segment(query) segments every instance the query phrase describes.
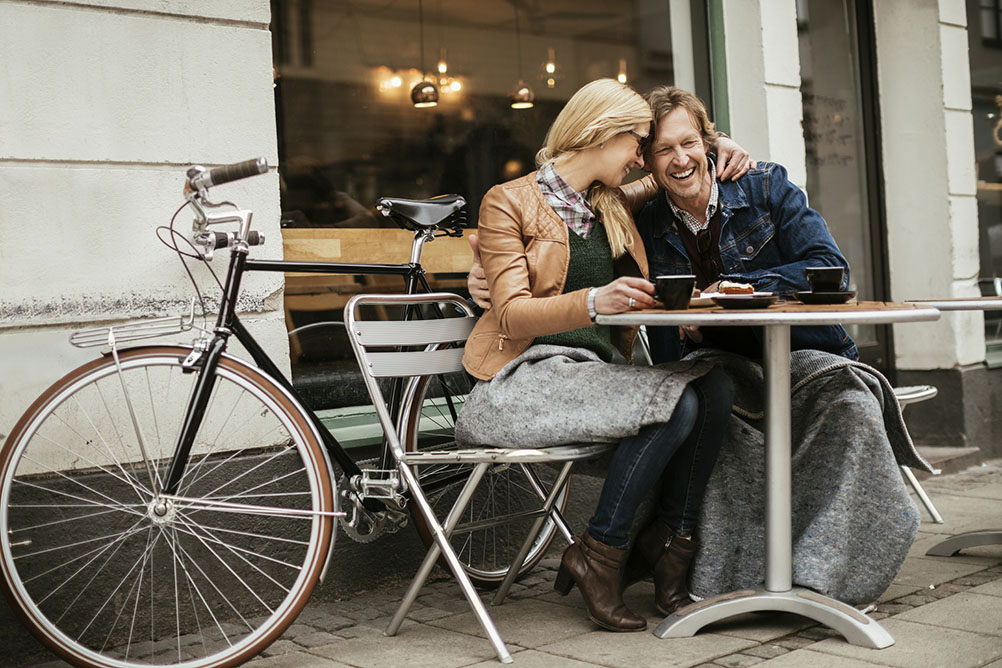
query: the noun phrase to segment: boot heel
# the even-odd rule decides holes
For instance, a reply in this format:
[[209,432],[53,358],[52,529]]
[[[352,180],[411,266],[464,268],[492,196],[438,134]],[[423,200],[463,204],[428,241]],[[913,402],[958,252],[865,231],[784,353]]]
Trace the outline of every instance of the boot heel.
[[564,596],[568,595],[575,583],[569,571],[563,563],[558,570],[554,584],[554,588],[560,595]]

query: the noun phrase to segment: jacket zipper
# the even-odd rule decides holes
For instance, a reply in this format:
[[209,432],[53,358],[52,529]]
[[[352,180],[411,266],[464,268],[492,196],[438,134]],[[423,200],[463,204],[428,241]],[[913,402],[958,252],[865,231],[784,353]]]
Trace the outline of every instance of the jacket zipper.
[[508,337],[500,333],[499,338],[498,351],[502,351],[504,342]]

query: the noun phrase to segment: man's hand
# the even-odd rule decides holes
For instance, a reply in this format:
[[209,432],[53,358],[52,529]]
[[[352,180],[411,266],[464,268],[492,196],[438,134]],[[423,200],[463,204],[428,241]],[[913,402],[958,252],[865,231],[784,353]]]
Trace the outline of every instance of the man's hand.
[[756,165],[756,161],[752,160],[749,153],[734,141],[727,137],[720,137],[716,140],[717,152],[716,174],[722,180],[735,180],[741,177]]
[[485,273],[481,261],[479,249],[479,241],[477,235],[471,235],[467,238],[473,252],[473,264],[468,275],[468,290],[475,304],[485,310],[490,309],[492,305]]
[[614,314],[639,309],[652,308],[655,303],[653,296],[655,289],[653,284],[646,279],[638,277],[623,276],[598,289],[595,300],[595,311],[600,314]]
[[683,325],[679,327],[679,332],[680,340],[684,340],[688,338],[696,343],[701,343],[703,339],[703,336],[698,325]]

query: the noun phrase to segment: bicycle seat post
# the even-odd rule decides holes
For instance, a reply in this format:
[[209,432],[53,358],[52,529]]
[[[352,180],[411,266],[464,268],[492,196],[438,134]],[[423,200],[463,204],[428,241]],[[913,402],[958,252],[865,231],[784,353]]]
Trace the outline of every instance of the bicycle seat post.
[[434,241],[434,233],[436,228],[427,228],[414,231],[414,239],[412,243],[410,262],[413,265],[420,265],[424,242]]

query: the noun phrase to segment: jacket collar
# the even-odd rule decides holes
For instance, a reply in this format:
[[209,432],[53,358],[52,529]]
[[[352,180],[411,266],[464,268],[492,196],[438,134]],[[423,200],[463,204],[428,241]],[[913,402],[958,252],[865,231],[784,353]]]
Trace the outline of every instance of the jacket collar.
[[[718,208],[724,216],[725,222],[730,216],[729,210],[744,208],[749,206],[748,201],[742,188],[734,181],[722,181],[718,178],[716,182],[718,189]],[[666,191],[662,188],[656,198],[655,205],[655,225],[654,236],[658,238],[664,237],[672,226],[677,223],[671,207],[667,201]],[[715,163],[715,156],[709,154],[709,160]],[[666,221],[663,225],[657,223],[661,221]]]

